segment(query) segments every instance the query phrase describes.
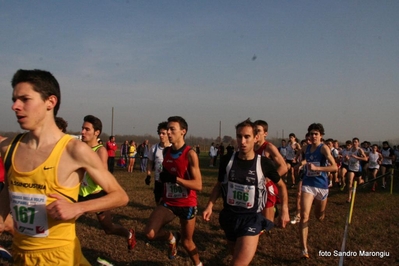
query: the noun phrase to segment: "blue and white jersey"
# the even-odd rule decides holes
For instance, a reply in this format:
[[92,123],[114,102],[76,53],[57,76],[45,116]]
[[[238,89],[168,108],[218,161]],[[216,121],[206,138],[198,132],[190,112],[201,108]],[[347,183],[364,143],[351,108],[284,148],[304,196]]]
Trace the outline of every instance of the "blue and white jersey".
[[[305,170],[305,174],[303,178],[303,182],[302,185],[305,186],[318,187],[316,188],[328,189],[329,182],[327,172],[323,171],[313,171],[309,169],[308,165],[306,165]],[[312,146],[311,144],[306,147],[305,158],[307,163],[311,163],[317,166],[327,166],[327,160],[325,156],[321,153],[321,148],[324,144],[321,143],[313,152],[310,151]]]

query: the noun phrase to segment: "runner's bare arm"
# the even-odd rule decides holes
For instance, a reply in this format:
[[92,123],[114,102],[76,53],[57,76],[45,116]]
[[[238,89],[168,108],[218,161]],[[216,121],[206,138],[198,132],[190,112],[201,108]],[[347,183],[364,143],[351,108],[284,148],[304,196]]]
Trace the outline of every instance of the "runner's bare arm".
[[288,171],[286,163],[284,159],[276,147],[271,143],[269,143],[266,148],[270,155],[271,159],[275,162],[277,169],[277,171],[280,176],[284,176],[287,172]]
[[283,180],[281,178],[277,184],[276,182],[276,185],[278,188],[280,198],[281,202],[282,209],[282,213],[280,217],[280,221],[282,228],[285,228],[287,223],[290,222],[289,212],[288,201],[288,194],[286,186]]
[[221,183],[219,182],[217,182],[214,187],[212,191],[207,205],[204,211],[203,212],[203,218],[205,221],[209,221],[212,214],[212,210],[214,205],[219,197],[221,193]]
[[197,190],[198,191],[202,190],[202,178],[200,170],[199,165],[198,155],[192,150],[191,149],[188,153],[189,166],[188,169],[191,179],[189,180],[184,179],[180,177],[177,177],[176,182],[176,183],[185,187],[189,189]]
[[48,205],[47,208],[49,215],[56,219],[60,219],[64,220],[75,219],[84,213],[91,212],[103,211],[126,205],[129,199],[126,193],[119,184],[111,173],[105,169],[99,156],[90,149],[85,143],[77,141],[71,141],[67,146],[65,160],[70,159],[71,167],[76,171],[82,168],[86,170],[95,183],[101,186],[107,195],[97,199],[85,201],[85,202],[72,203],[66,200],[63,196],[56,194],[50,194],[49,196],[57,199],[56,201]]
[[[3,190],[0,192],[0,232],[4,231],[4,222],[9,214],[10,212],[9,196],[8,189],[7,175],[5,172],[4,179],[4,186]],[[3,138],[0,139],[0,144],[1,158],[4,158],[7,149],[11,141],[11,139]]]
[[153,169],[154,165],[154,161],[150,159],[148,159],[147,168],[147,175],[151,175],[151,170]]
[[4,231],[5,229],[5,225],[4,223],[6,219],[10,212],[9,194],[8,191],[8,184],[6,181],[2,191],[0,193],[0,233]]
[[105,147],[102,147],[97,150],[97,153],[100,158],[105,169],[108,169],[108,155],[107,151]]
[[331,154],[330,150],[327,145],[323,145],[321,149],[322,154],[324,155],[330,164],[331,165],[325,166],[315,166],[315,165],[311,163],[309,164],[310,170],[315,171],[334,172],[338,171],[338,169],[335,160]]
[[360,155],[361,156],[356,156],[357,159],[364,161],[368,161],[368,157],[362,149],[359,149]]

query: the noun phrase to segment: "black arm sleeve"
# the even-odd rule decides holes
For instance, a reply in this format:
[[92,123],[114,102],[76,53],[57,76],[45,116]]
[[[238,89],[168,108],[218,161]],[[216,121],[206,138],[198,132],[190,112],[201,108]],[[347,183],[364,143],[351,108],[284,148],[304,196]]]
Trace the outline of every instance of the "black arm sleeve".
[[277,169],[273,162],[269,159],[265,157],[262,157],[261,160],[261,165],[264,176],[268,178],[275,183],[277,183],[280,181],[280,177],[277,171]]
[[218,176],[218,180],[219,182],[223,182],[224,181],[224,177],[226,173],[226,168],[229,161],[231,157],[231,154],[227,154],[223,156],[222,155],[220,162]]

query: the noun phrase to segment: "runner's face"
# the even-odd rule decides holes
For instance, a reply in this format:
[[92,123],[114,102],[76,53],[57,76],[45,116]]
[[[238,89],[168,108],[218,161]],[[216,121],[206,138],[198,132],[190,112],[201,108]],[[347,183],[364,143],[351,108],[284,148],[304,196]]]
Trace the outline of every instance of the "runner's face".
[[384,149],[388,148],[388,144],[384,143],[383,146]]
[[258,143],[259,143],[265,140],[266,136],[265,132],[262,126],[258,125],[257,128],[258,139]]
[[82,130],[81,133],[82,137],[82,141],[86,143],[93,141],[93,139],[97,140],[98,135],[98,131],[94,131],[93,125],[92,124],[88,122],[84,122],[82,126]]
[[322,135],[320,135],[320,132],[316,130],[313,130],[309,132],[310,136],[310,140],[312,144],[317,143],[319,143],[321,141]]
[[161,143],[166,143],[164,142],[168,141],[168,139],[167,130],[165,129],[161,129],[158,133],[159,138]]
[[352,148],[352,144],[346,144],[347,151],[348,150]]
[[357,140],[353,140],[352,143],[355,148],[357,148],[359,145],[359,141]]
[[237,143],[240,153],[244,154],[248,154],[249,152],[253,151],[255,143],[257,142],[258,135],[254,136],[254,133],[252,127],[248,126],[247,126],[236,129],[236,133]]
[[[21,82],[16,85],[13,91],[13,96],[12,98],[13,102],[12,109],[15,113],[17,118],[17,122],[19,123],[21,128],[25,130],[33,130],[44,121],[45,116],[48,111],[52,109],[52,101],[48,99],[47,100],[43,100],[38,92],[34,91],[33,86],[29,83],[25,82]],[[50,96],[53,98],[56,96]]]
[[334,148],[338,149],[339,147],[339,143],[338,142],[334,142],[333,144]]
[[176,143],[180,140],[183,139],[186,132],[186,130],[185,129],[181,129],[179,123],[177,122],[169,122],[168,124],[168,128],[167,132],[169,141],[171,143]]

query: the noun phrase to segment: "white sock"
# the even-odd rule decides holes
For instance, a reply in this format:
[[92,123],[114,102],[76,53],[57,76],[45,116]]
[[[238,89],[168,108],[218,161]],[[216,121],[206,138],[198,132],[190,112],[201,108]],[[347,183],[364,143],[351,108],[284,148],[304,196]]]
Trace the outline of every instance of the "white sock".
[[176,239],[173,235],[173,237],[169,242],[170,244],[174,244],[176,241]]
[[195,266],[203,266],[202,262],[200,262],[200,263]]

